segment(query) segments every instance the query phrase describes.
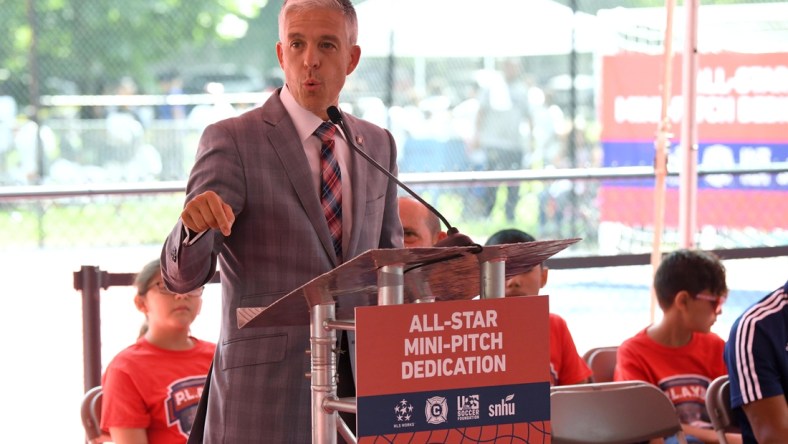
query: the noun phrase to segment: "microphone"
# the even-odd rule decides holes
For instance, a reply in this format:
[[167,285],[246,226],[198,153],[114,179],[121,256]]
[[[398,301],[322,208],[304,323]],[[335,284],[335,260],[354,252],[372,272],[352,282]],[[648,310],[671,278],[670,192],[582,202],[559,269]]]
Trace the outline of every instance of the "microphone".
[[426,207],[429,211],[436,215],[446,226],[448,236],[434,245],[436,247],[475,246],[481,247],[474,242],[466,235],[460,233],[458,229],[450,224],[446,218],[436,209],[415,192],[407,186],[385,168],[357,146],[349,129],[345,124],[340,110],[335,106],[331,106],[327,108],[327,113],[330,120],[341,128],[347,137],[348,145],[352,149],[384,174]]

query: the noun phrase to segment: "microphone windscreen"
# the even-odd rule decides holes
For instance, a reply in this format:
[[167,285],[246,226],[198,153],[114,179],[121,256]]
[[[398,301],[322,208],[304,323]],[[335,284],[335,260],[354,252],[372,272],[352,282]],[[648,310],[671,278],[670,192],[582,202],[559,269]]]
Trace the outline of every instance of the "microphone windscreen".
[[340,112],[338,108],[334,106],[331,106],[327,108],[327,113],[329,118],[334,124],[338,124],[342,121],[342,117]]

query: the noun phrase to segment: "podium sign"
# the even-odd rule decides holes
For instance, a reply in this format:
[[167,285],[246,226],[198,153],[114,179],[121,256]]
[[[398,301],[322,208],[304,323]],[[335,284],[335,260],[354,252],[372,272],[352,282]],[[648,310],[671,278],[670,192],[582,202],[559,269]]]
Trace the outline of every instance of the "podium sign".
[[497,438],[506,438],[508,442],[546,443],[550,442],[548,296],[455,301],[356,308],[357,354],[357,434],[359,443],[386,442],[492,442]]

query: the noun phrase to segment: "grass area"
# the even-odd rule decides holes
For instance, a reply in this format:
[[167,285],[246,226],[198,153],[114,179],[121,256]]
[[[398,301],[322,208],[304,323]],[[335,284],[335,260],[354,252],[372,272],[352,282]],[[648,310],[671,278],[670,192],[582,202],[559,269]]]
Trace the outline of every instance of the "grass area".
[[[172,228],[182,209],[183,195],[179,193],[162,195],[100,196],[52,200],[37,202],[14,202],[0,203],[0,250],[15,247],[126,246],[161,244]],[[435,188],[417,191],[463,233],[481,243],[498,230],[509,228],[517,228],[530,233],[538,239],[552,239],[569,236],[554,233],[549,227],[540,226],[539,219],[540,204],[539,196],[543,189],[543,183],[527,182],[520,185],[520,199],[515,211],[514,220],[507,220],[505,213],[505,203],[508,190],[506,186],[499,187],[496,196],[496,202],[489,217],[484,215],[464,214],[465,196],[467,189]]]
[[83,246],[118,246],[156,244],[162,243],[179,216],[183,203],[182,194],[155,196],[107,196],[29,203],[8,203],[0,207],[0,249],[15,247],[35,247],[39,246],[58,247],[78,245]]
[[516,228],[530,233],[537,237],[541,234],[538,226],[539,212],[539,203],[538,196],[542,189],[542,185],[537,183],[523,183],[520,188],[520,200],[515,210],[515,219],[511,221],[506,219],[505,208],[507,190],[505,186],[498,187],[496,198],[496,202],[489,217],[478,215],[465,218],[463,212],[464,204],[464,194],[453,190],[447,191],[428,191],[423,193],[423,197],[440,211],[452,225],[456,226],[461,232],[468,235],[477,242],[485,241],[488,237],[497,231],[508,228]]

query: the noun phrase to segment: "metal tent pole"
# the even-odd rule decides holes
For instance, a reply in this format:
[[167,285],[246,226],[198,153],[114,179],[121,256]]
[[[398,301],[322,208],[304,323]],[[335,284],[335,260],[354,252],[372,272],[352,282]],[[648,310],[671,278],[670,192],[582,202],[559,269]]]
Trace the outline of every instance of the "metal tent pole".
[[[661,261],[662,236],[664,228],[666,189],[668,146],[669,140],[672,136],[670,118],[667,112],[672,98],[673,52],[673,18],[676,0],[666,0],[666,27],[665,31],[663,60],[664,66],[662,90],[662,101],[660,121],[657,131],[657,137],[655,147],[655,161],[654,165],[655,173],[654,206],[654,229],[651,255],[652,279]],[[651,292],[650,319],[653,324],[656,314],[656,294],[652,285]]]
[[679,194],[679,230],[680,246],[687,248],[694,246],[694,237],[697,225],[697,163],[698,159],[696,105],[697,59],[697,16],[699,0],[685,0],[686,26],[682,76],[684,104],[681,135],[681,164]]

